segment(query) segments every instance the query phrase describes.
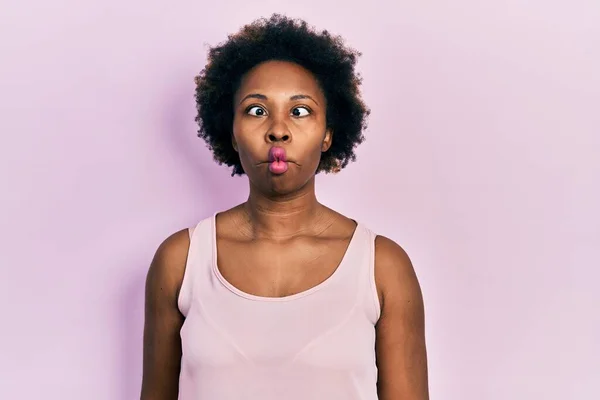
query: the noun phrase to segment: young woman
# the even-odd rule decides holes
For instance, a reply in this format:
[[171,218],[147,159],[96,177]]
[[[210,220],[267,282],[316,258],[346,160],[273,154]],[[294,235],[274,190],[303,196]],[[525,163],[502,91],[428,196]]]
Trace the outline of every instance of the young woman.
[[362,142],[368,110],[361,99],[355,65],[359,53],[346,47],[341,38],[309,28],[305,22],[277,15],[254,22],[209,51],[208,64],[196,79],[199,133],[213,151],[216,161],[249,178],[250,192],[246,202],[205,219],[192,228],[175,233],[160,245],[147,275],[142,400],[300,399],[305,400],[427,400],[428,392],[423,302],[420,287],[408,256],[396,243],[369,230],[366,226],[319,203],[315,195],[315,173],[336,172],[355,159],[354,147]]

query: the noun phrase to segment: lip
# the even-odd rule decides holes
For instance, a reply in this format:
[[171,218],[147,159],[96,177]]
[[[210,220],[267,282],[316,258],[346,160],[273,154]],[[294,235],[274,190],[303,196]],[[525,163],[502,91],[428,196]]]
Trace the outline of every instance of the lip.
[[275,161],[279,161],[284,162],[289,164],[291,163],[300,166],[296,161],[296,160],[287,156],[286,151],[283,147],[278,146],[274,146],[269,149],[269,152],[266,160],[260,161],[255,165],[270,164]]
[[[299,165],[296,161],[289,159],[285,159],[287,160],[283,161],[289,164],[294,164],[299,166],[300,164]],[[256,164],[257,165],[270,164],[274,161],[262,161]]]
[[285,162],[287,161],[286,152],[285,148],[278,146],[274,146],[269,149],[268,157],[268,161],[272,162],[275,161],[280,162]]

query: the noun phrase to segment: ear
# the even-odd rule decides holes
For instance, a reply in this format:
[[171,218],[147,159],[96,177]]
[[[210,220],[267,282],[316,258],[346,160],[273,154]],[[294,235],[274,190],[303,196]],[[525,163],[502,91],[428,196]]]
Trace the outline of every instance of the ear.
[[236,140],[233,134],[231,135],[232,145],[232,146],[236,152],[238,152],[238,148]]
[[322,147],[321,151],[324,152],[326,152],[331,147],[332,141],[333,132],[331,128],[328,128],[325,133],[325,136],[322,142]]

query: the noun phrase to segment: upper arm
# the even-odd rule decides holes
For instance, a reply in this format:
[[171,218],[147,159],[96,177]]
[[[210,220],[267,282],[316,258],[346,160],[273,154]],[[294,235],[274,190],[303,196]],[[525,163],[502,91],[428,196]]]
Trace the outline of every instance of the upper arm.
[[379,371],[378,384],[378,392],[380,400],[429,400],[428,389],[427,364],[424,325],[424,309],[421,289],[410,259],[403,249],[391,240],[382,236],[377,236],[375,248],[375,277],[382,308],[381,316],[376,327],[376,343],[377,363]]
[[146,278],[145,295],[145,314],[143,348],[143,374],[141,394],[141,400],[177,400],[178,394],[178,386],[181,358],[181,349],[180,332],[184,319],[178,308],[177,299],[180,287],[183,279],[189,246],[189,239],[188,230],[182,230],[167,238],[159,247],[152,261]]

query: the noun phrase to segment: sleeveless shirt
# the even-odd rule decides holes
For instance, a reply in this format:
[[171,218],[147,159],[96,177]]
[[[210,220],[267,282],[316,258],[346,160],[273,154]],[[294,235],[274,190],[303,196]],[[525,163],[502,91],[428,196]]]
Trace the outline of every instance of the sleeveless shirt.
[[182,353],[179,387],[179,400],[351,400],[377,400],[377,369],[375,355],[375,325],[381,313],[374,279],[374,244],[376,235],[359,222],[341,261],[331,276],[321,283],[305,291],[285,297],[262,297],[243,292],[228,282],[219,271],[217,262],[216,214],[190,229],[190,244],[187,262],[178,300],[178,306],[185,318],[181,331]]

